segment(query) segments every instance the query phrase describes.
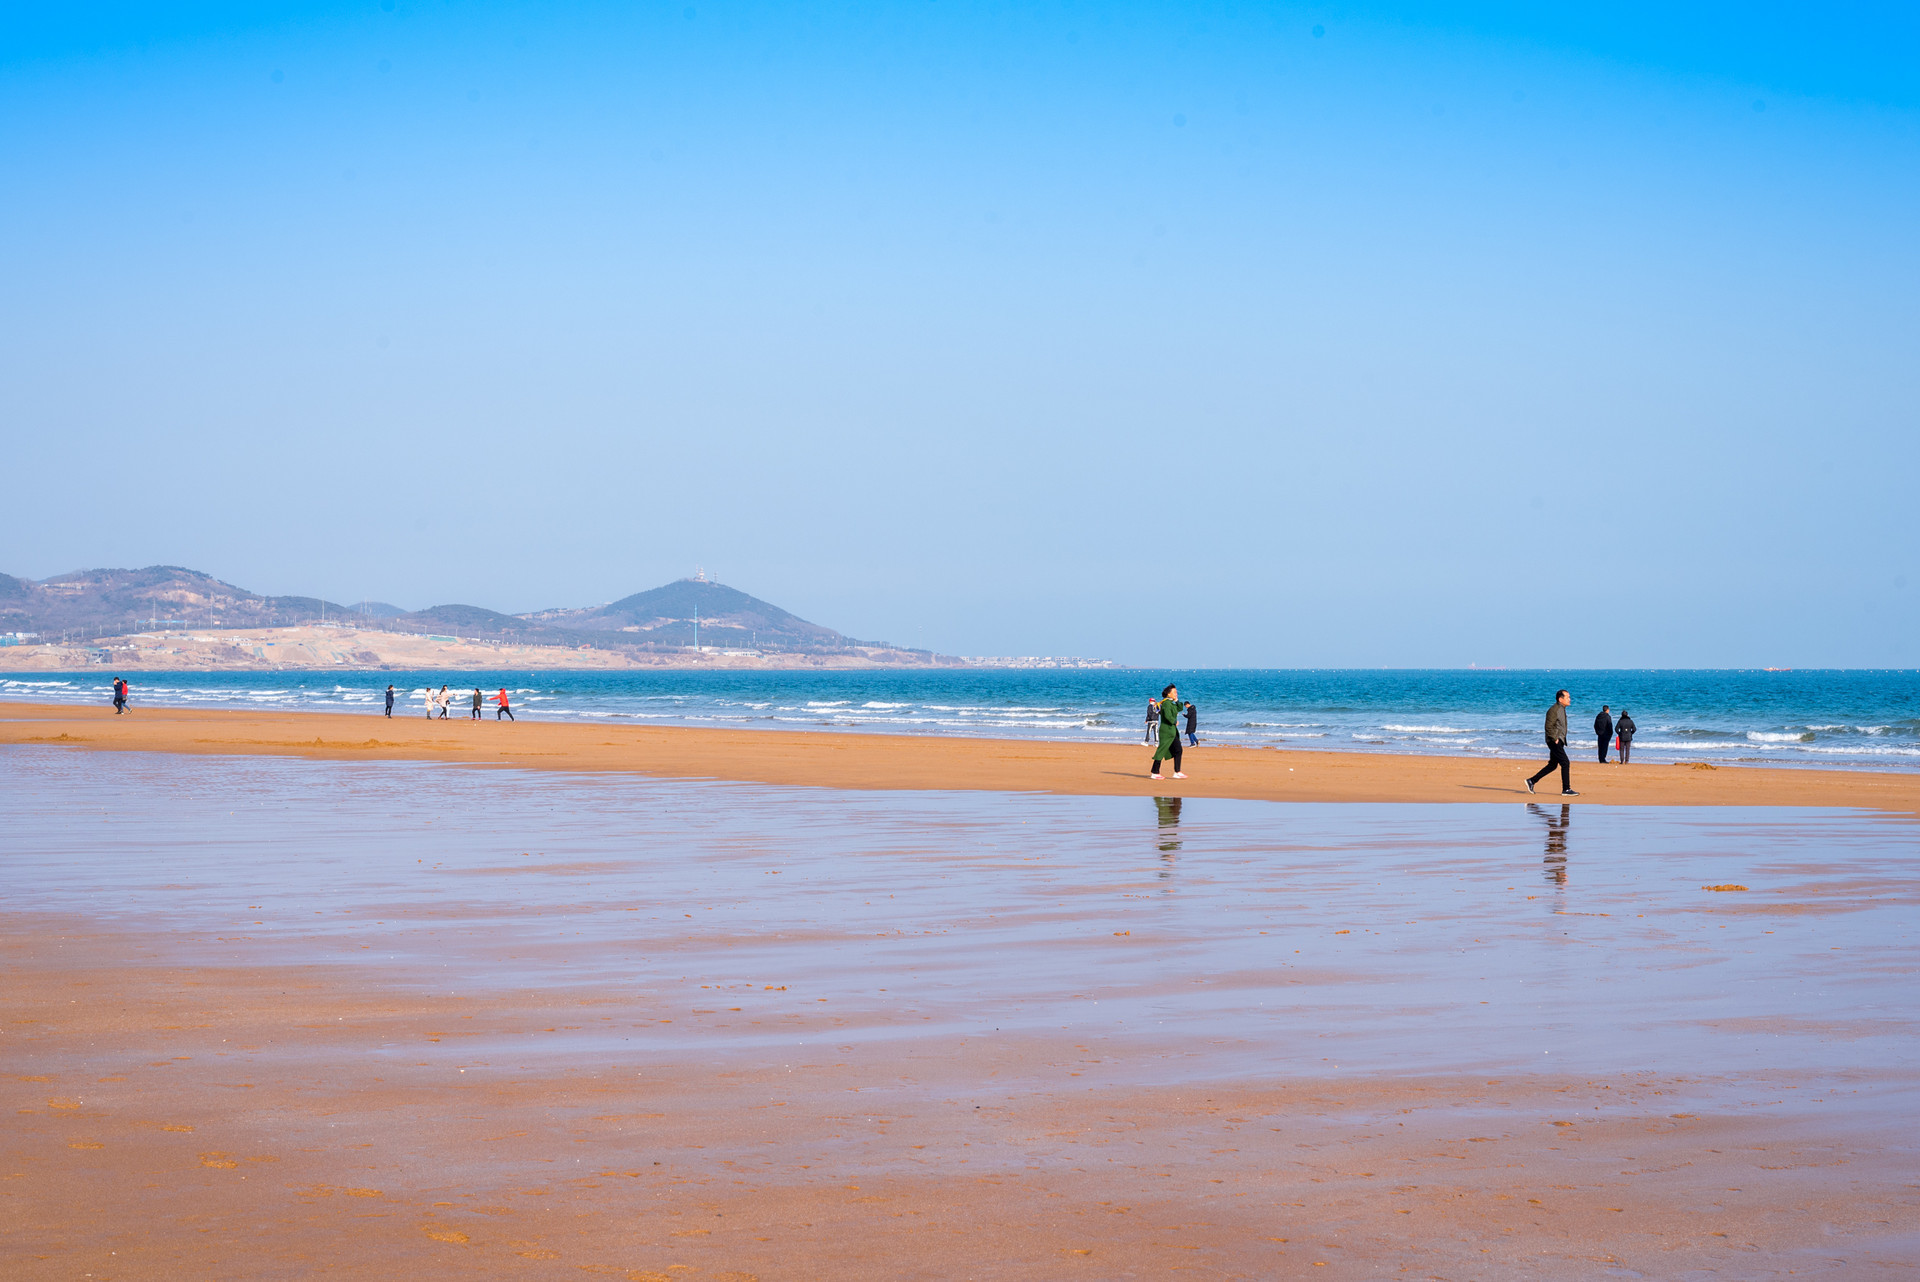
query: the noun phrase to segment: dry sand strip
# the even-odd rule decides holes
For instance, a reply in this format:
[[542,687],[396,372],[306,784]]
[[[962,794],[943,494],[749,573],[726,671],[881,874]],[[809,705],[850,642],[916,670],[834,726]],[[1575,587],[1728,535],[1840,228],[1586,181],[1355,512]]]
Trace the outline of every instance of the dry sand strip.
[[[22,703],[0,708],[0,743],[56,745],[92,750],[295,756],[339,760],[409,760],[857,789],[1033,791],[1073,795],[1182,796],[1325,802],[1513,802],[1527,799],[1523,781],[1541,763],[1477,758],[1202,747],[1188,753],[1189,779],[1154,782],[1147,777],[1149,751],[1142,746],[890,735],[467,720],[429,721],[424,716],[143,708],[117,718],[110,709]],[[1579,803],[1639,805],[1761,805],[1853,807],[1920,814],[1920,773],[1636,764],[1624,767],[1575,762]],[[1540,800],[1557,801],[1557,775],[1541,784]]]
[[648,1028],[659,1012],[604,990],[424,994],[376,967],[168,964],[174,939],[10,913],[4,942],[7,1073],[0,1080],[0,1269],[9,1279],[254,1277],[623,1279],[628,1282],[939,1278],[1379,1278],[1910,1276],[1894,1229],[1913,1215],[1908,1148],[1864,1108],[1827,1109],[1825,1088],[1791,1110],[1791,1073],[1716,1080],[1687,1069],[1607,1075],[1366,1076],[1131,1086],[1079,1076],[1111,1052],[1081,1039],[931,1037],[880,1046],[843,1045],[829,1015],[816,1015],[804,1050],[766,1062],[614,1050],[610,1031]]

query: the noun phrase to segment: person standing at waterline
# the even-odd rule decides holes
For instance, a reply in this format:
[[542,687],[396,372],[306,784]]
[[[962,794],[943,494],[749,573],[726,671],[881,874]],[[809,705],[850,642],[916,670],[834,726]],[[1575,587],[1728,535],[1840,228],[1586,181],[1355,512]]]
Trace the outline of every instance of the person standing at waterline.
[[1568,732],[1566,710],[1570,703],[1570,693],[1563,689],[1557,692],[1554,704],[1548,709],[1545,719],[1545,736],[1550,756],[1546,765],[1526,781],[1527,792],[1533,793],[1535,784],[1557,767],[1561,770],[1564,797],[1578,795],[1570,786],[1570,759],[1565,751]]
[[1595,719],[1594,727],[1598,742],[1598,759],[1600,764],[1607,764],[1610,741],[1613,737],[1615,725],[1608,706],[1604,705]]
[[385,690],[385,717],[391,720],[396,698],[395,687],[390,684]]
[[1162,778],[1160,762],[1170,756],[1174,764],[1173,778],[1181,779],[1186,777],[1181,770],[1183,749],[1181,742],[1179,720],[1182,706],[1175,685],[1168,685],[1156,705],[1158,729],[1158,745],[1150,767],[1150,778],[1157,780]]
[[1159,701],[1150,698],[1148,703],[1143,742],[1151,745],[1157,742],[1157,729],[1159,722]]
[[1185,730],[1188,746],[1197,746],[1197,706],[1190,701],[1185,704],[1186,725]]
[[470,719],[477,720],[482,718],[483,698],[482,691],[477,687],[472,689]]
[[1615,726],[1620,765],[1629,763],[1632,741],[1637,729],[1628,711],[1624,708]]

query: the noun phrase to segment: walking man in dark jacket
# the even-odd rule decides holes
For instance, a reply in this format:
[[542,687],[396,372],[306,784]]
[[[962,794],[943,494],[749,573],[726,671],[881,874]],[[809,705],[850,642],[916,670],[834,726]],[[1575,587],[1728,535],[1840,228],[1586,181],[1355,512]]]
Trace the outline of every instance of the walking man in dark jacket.
[[1185,707],[1185,714],[1186,722],[1185,731],[1189,746],[1197,746],[1197,708],[1194,703],[1188,702]]
[[395,687],[390,684],[387,688],[385,694],[385,717],[391,719],[396,697]]
[[1598,740],[1598,758],[1600,764],[1607,764],[1609,747],[1614,731],[1614,724],[1608,705],[1604,705],[1595,720],[1594,727]]
[[1554,704],[1548,709],[1545,719],[1545,737],[1550,754],[1548,764],[1526,781],[1528,793],[1534,792],[1534,785],[1557,766],[1562,773],[1562,796],[1578,796],[1570,785],[1570,761],[1566,749],[1568,731],[1566,710],[1570,703],[1570,693],[1563,689],[1557,692]]

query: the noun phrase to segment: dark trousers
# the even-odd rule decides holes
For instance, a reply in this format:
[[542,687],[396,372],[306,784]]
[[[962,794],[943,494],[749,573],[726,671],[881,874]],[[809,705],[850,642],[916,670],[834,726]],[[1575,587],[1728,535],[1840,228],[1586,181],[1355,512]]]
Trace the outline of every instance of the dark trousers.
[[482,709],[478,704],[471,707],[471,714],[470,719],[481,719],[482,715]]
[[1174,769],[1178,773],[1181,769],[1183,749],[1179,736],[1175,734],[1172,739],[1170,746],[1162,746],[1153,759],[1149,773],[1159,773],[1161,768],[1160,764],[1164,756],[1171,755]]
[[1607,764],[1608,754],[1611,736],[1598,736],[1598,759],[1600,764]]
[[1619,740],[1619,759],[1622,764],[1629,763],[1632,739],[1624,737]]
[[1550,756],[1548,763],[1530,779],[1529,783],[1536,783],[1558,767],[1562,776],[1562,791],[1571,791],[1570,774],[1570,759],[1567,755],[1565,741],[1548,741]]
[[507,719],[516,720],[509,706],[502,705],[497,708],[496,715],[496,722],[504,715]]
[[393,711],[393,704],[389,701],[385,706],[385,716],[390,719]]

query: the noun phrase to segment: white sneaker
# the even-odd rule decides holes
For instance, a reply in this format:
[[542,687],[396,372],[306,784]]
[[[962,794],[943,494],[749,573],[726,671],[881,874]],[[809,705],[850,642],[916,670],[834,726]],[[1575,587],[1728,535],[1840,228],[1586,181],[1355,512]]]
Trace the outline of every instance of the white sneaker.
[[1150,775],[1150,779],[1158,781],[1162,779],[1162,775],[1155,773]]
[[1175,772],[1172,778],[1179,779],[1184,779],[1188,776],[1181,772]]

